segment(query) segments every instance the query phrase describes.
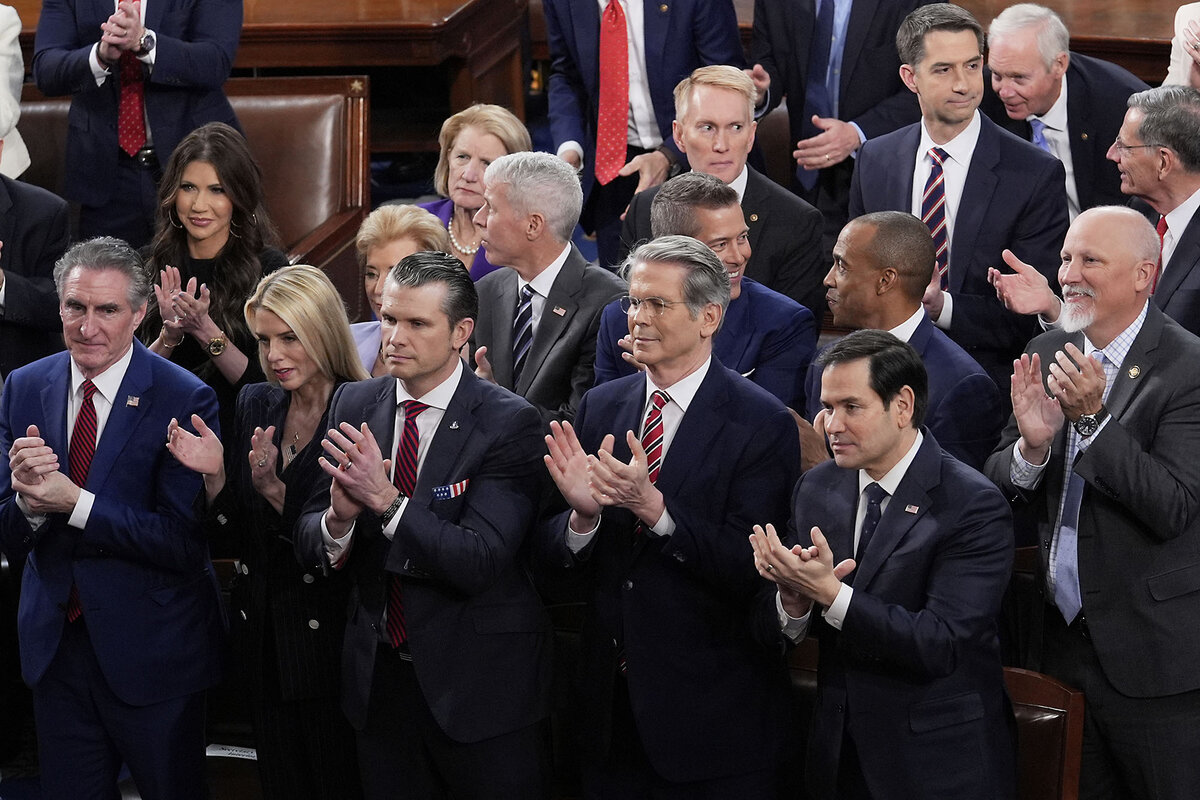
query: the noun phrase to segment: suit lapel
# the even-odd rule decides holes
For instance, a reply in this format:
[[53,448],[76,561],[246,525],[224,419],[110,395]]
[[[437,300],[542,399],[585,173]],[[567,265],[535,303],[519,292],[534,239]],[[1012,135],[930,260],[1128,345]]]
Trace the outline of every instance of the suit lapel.
[[[150,358],[155,358],[136,340],[133,345],[134,351],[128,368],[116,395],[103,432],[98,441],[88,474],[86,486],[90,491],[97,491],[117,465],[118,459],[153,403],[153,396],[147,392],[152,388],[152,379]],[[164,428],[159,444],[165,441],[166,433]]]
[[[374,436],[384,459],[394,459],[396,455],[396,444],[394,440],[396,421],[397,407],[396,383],[394,378],[379,381],[379,389],[371,407],[363,411],[368,426]],[[344,420],[330,419],[330,425],[336,427]]]
[[865,588],[916,523],[929,513],[931,502],[929,494],[930,489],[940,483],[940,449],[925,430],[925,439],[882,515],[861,564],[856,568],[855,587]]
[[1166,308],[1174,292],[1200,261],[1200,214],[1187,225],[1178,241],[1154,295],[1155,304],[1160,308]]
[[643,6],[643,21],[647,75],[658,75],[663,73],[663,59],[668,47],[668,30],[671,26],[671,15],[674,4],[645,2]]
[[765,223],[764,193],[760,181],[765,180],[753,167],[747,166],[747,184],[742,198],[741,205],[749,233],[749,243],[751,250],[751,260],[753,260],[754,253],[758,251],[759,239]]
[[956,254],[971,253],[987,214],[998,180],[995,170],[999,160],[997,139],[999,135],[997,127],[986,118],[981,116],[981,128],[978,140],[971,159],[962,195],[954,222],[953,238],[950,251],[949,287],[952,292],[962,292],[965,273],[972,265],[959,261]]
[[[835,479],[825,487],[824,507],[827,515],[827,519],[819,521],[819,526],[830,547],[835,564],[854,555],[854,543],[855,527],[859,498],[857,470],[839,469],[835,470]],[[810,530],[797,530],[800,541],[809,541]]]
[[577,295],[582,291],[583,274],[587,262],[572,243],[568,255],[546,298],[536,332],[533,337],[525,366],[514,390],[518,394],[525,395],[551,350],[567,329],[578,309]]
[[[69,381],[70,371],[69,357],[64,352],[59,358],[54,369],[50,371],[41,394],[43,426],[39,428],[39,432],[46,443],[58,455],[60,471],[67,467],[69,444],[66,433],[67,400],[70,389]],[[25,431],[13,431],[13,435],[24,436]]]
[[486,356],[492,365],[493,377],[500,386],[512,386],[513,360],[512,326],[517,304],[518,290],[517,292],[518,274],[510,268],[506,268],[503,279],[499,281],[499,287],[492,315],[492,346]]
[[[722,409],[729,399],[728,378],[718,359],[713,358],[708,371],[673,437],[670,447],[663,461],[656,486],[667,496],[677,496],[683,483],[691,477],[699,464],[704,462],[710,451],[711,443],[717,440],[726,422],[726,415],[722,413]],[[640,418],[634,425],[640,425]]]
[[840,77],[840,97],[847,97],[850,84],[854,77],[854,71],[871,25],[878,9],[879,0],[854,0],[849,16],[843,49],[842,70]]
[[1159,309],[1150,306],[1142,328],[1132,344],[1116,377],[1105,406],[1114,418],[1120,419],[1139,387],[1148,380],[1157,362],[1156,352],[1163,328],[1165,317]]
[[914,167],[921,134],[919,123],[908,127],[901,136],[896,152],[899,158],[906,159],[898,169],[881,170],[883,179],[882,196],[888,200],[878,208],[895,208],[910,209],[912,205],[912,197],[914,177]]
[[1091,166],[1094,162],[1094,149],[1098,146],[1091,129],[1091,112],[1077,67],[1073,62],[1067,70],[1068,137],[1073,163],[1075,167],[1073,177],[1077,194],[1081,207],[1086,208],[1093,191],[1094,176]]
[[459,462],[462,449],[469,440],[476,424],[474,411],[480,402],[478,378],[468,370],[464,369],[462,377],[437,429],[434,441],[427,454],[414,489],[414,499],[423,506],[428,506],[432,499],[432,489],[466,477],[454,474],[455,465]]

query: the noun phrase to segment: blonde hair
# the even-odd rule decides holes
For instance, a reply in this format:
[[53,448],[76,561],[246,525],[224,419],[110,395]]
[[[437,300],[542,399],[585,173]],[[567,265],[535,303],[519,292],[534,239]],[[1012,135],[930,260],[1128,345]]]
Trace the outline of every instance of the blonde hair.
[[756,90],[752,80],[743,70],[727,65],[712,65],[698,68],[677,84],[674,90],[675,115],[677,120],[683,120],[690,109],[692,91],[699,86],[709,86],[739,93],[746,99],[749,117],[753,120],[756,97]]
[[434,177],[435,192],[444,197],[449,197],[448,179],[450,151],[459,134],[467,127],[474,127],[483,132],[496,136],[504,146],[507,154],[532,150],[532,143],[528,130],[522,122],[504,107],[492,104],[475,104],[451,116],[444,121],[439,134],[439,158]]
[[447,229],[436,216],[427,210],[413,205],[384,205],[369,214],[361,225],[356,236],[355,244],[360,269],[364,269],[370,250],[385,246],[399,239],[410,238],[416,242],[419,250],[438,251],[449,251],[449,242]]
[[[243,309],[247,324],[252,330],[255,316],[261,310],[272,312],[291,328],[309,356],[328,379],[362,380],[370,377],[363,367],[350,331],[346,309],[335,287],[321,269],[307,265],[291,265],[264,276]],[[259,347],[259,362],[271,385],[279,385],[267,363],[265,353]]]

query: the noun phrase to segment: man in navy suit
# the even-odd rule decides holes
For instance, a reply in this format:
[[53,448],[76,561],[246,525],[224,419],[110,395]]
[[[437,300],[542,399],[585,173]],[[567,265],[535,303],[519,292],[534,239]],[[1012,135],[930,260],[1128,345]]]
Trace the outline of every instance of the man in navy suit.
[[[80,236],[115,235],[138,247],[148,243],[152,235],[158,177],[179,140],[204,123],[219,121],[238,127],[233,111],[221,88],[229,76],[241,32],[243,0],[147,0],[120,0],[116,7],[102,0],[53,0],[42,4],[36,35],[33,72],[38,88],[48,96],[72,95],[67,141],[64,194],[68,200],[80,203]],[[133,120],[120,117],[122,92],[143,95],[145,136],[129,135],[142,145],[131,153],[121,149],[118,130],[137,124],[136,105],[129,106]]]
[[543,152],[523,152],[502,156],[488,166],[485,175],[484,204],[476,216],[491,263],[501,267],[478,280],[479,316],[471,338],[476,374],[522,396],[539,409],[545,420],[572,420],[584,392],[592,386],[597,337],[602,309],[624,293],[625,283],[610,271],[587,262],[571,240],[582,201],[578,177],[562,160]]
[[784,520],[788,494],[799,469],[799,446],[791,415],[779,401],[720,364],[712,355],[712,340],[729,300],[729,278],[711,250],[690,237],[665,235],[635,250],[627,303],[635,356],[647,370],[597,387],[585,395],[574,425],[552,423],[547,467],[571,510],[547,520],[543,542],[561,566],[577,568],[592,600],[583,632],[581,689],[585,792],[588,798],[775,798],[775,772],[783,739],[785,678],[775,637],[754,637],[760,587],[744,540],[754,519]]
[[[827,263],[831,248],[847,218],[849,191],[856,160],[850,156],[866,141],[917,121],[920,115],[916,100],[900,80],[895,36],[902,19],[925,0],[755,0],[751,59],[755,64],[752,74],[759,89],[758,117],[767,114],[786,98],[791,139],[796,145],[797,180],[793,188],[820,211],[825,220],[821,263]],[[828,58],[822,60],[816,55],[819,21],[827,16],[829,42]],[[804,185],[799,179],[807,172]]]
[[922,121],[866,143],[860,153],[851,192],[850,217],[881,210],[909,211],[922,218],[922,203],[928,185],[935,184],[938,170],[934,151],[942,153],[947,271],[931,285],[924,304],[931,319],[983,366],[999,386],[1007,382],[1013,360],[1037,331],[1037,322],[1006,310],[988,281],[988,267],[1000,267],[1005,247],[1049,277],[1053,274],[1068,221],[1064,168],[1053,156],[1005,131],[977,112],[983,89],[983,32],[976,19],[958,6],[942,3],[918,8],[905,19],[898,34],[902,78],[921,103]]
[[[754,255],[745,268],[746,274],[762,285],[787,296],[814,313],[819,320],[824,308],[820,278],[826,262],[821,258],[820,240],[823,221],[817,210],[746,163],[754,142],[757,123],[753,120],[754,85],[742,70],[724,64],[698,68],[675,88],[674,142],[687,157],[692,171],[711,175],[730,185],[736,192],[748,225],[749,245]],[[631,200],[622,231],[622,259],[638,244],[652,236],[651,208],[658,186],[639,193]]]
[[1015,798],[1014,724],[1004,685],[996,620],[1012,568],[1014,539],[1006,500],[983,476],[946,454],[922,423],[927,397],[926,372],[916,351],[885,331],[867,330],[850,333],[823,354],[822,417],[835,458],[808,471],[796,484],[785,546],[772,526],[756,526],[751,540],[759,574],[778,585],[778,600],[770,615],[791,641],[814,635],[820,639],[819,679],[805,775],[809,795],[820,800],[904,800],[919,797]]
[[[834,249],[834,263],[825,279],[831,311],[837,326],[884,330],[911,345],[921,358],[928,376],[928,406],[923,421],[945,452],[980,470],[998,440],[1006,414],[997,385],[965,351],[929,321],[921,301],[934,269],[935,251],[929,230],[919,219],[905,212],[889,211],[865,215],[847,223]],[[813,421],[822,409],[821,382],[824,369],[818,357],[809,367],[806,380],[807,418]]]
[[297,528],[297,553],[303,562],[350,571],[354,584],[344,644],[342,700],[345,713],[358,734],[358,757],[367,799],[452,797],[544,798],[548,787],[541,722],[548,714],[551,627],[520,555],[546,481],[540,464],[542,423],[538,412],[524,400],[474,375],[458,356],[471,335],[478,302],[473,282],[456,258],[442,253],[419,253],[403,259],[390,273],[382,296],[381,329],[391,376],[343,385],[334,396],[329,415],[341,424],[327,434],[321,466],[331,478],[309,501]]
[[[730,280],[730,301],[721,326],[713,338],[713,351],[719,360],[777,397],[788,407],[803,408],[803,374],[816,348],[816,326],[812,313],[798,303],[744,276],[753,257],[745,216],[733,187],[710,175],[695,171],[670,180],[655,194],[650,212],[653,235],[687,235],[709,246],[720,259]],[[617,301],[604,308],[596,347],[595,378],[596,385],[630,374],[642,368],[634,356],[628,318]]]
[[[551,133],[556,153],[581,171],[586,202],[582,221],[585,229],[596,232],[600,266],[609,267],[617,263],[622,214],[633,194],[660,183],[686,166],[686,159],[672,140],[671,128],[674,117],[673,88],[696,68],[708,64],[732,64],[739,67],[745,62],[732,0],[681,0],[669,3],[644,3],[633,0],[545,0],[544,7],[552,66],[548,92]],[[611,182],[601,183],[595,178],[595,162],[602,75],[600,64],[601,16],[619,14],[626,21],[628,64],[628,136],[625,165]]]
[[[1131,204],[1162,230],[1158,277],[1151,296],[1155,305],[1190,332],[1200,335],[1200,150],[1200,91],[1186,86],[1161,86],[1131,95],[1121,129],[1106,153],[1119,169],[1122,193],[1135,198]],[[1057,326],[1062,304],[1047,278],[1028,265],[1006,255],[1006,261],[1016,272],[1009,274],[992,273],[990,278],[1007,307],[1023,314],[1038,314],[1044,327]]]
[[207,798],[205,774],[205,690],[219,681],[224,623],[203,529],[195,515],[200,479],[165,451],[165,434],[171,419],[190,420],[193,412],[215,427],[217,404],[212,390],[187,372],[148,352],[132,335],[144,315],[151,288],[139,256],[122,241],[97,238],[74,246],[56,263],[55,274],[67,353],[54,355],[11,373],[0,399],[0,447],[6,456],[0,469],[0,543],[8,554],[27,555],[19,617],[22,672],[33,691],[43,795],[48,798],[116,797],[118,770],[127,763],[142,798]]
[[1072,220],[1084,209],[1099,205],[1124,204],[1118,171],[1105,154],[1122,123],[1128,97],[1149,87],[1130,72],[1106,61],[1069,52],[1069,32],[1054,10],[1026,2],[1006,8],[993,20],[988,29],[988,64],[990,75],[981,111],[1002,127],[1049,152],[1063,162],[1067,177],[1066,187]]
[[57,297],[52,276],[54,264],[66,249],[68,241],[68,215],[66,203],[59,197],[41,188],[0,176],[0,379],[18,367],[58,351],[63,347]]

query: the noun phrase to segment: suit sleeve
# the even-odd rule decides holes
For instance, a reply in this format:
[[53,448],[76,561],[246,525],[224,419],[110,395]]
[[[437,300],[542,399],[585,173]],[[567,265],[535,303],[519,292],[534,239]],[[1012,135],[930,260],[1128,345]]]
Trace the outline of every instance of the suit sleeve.
[[741,43],[737,17],[732,0],[701,0],[697,3],[695,15],[692,20],[692,37],[699,55],[700,65],[730,65],[741,68],[745,65],[744,50]]
[[8,455],[15,439],[25,435],[25,427],[13,428],[19,424],[14,416],[19,407],[16,397],[19,391],[14,380],[9,377],[0,393],[0,452],[4,453],[0,461],[0,550],[14,558],[30,552],[36,540],[36,535],[16,502],[17,496],[12,487],[12,474]]
[[829,266],[823,262],[821,242],[823,226],[823,218],[820,211],[805,203],[803,212],[788,221],[788,247],[781,253],[775,266],[775,275],[771,288],[790,297],[816,315],[822,313],[825,307],[825,290],[822,280]]
[[35,53],[33,63],[33,77],[40,91],[49,96],[62,96],[98,89],[88,61],[92,45],[99,41],[100,33],[98,24],[92,37],[83,40],[78,34],[75,4],[72,0],[46,0],[42,4],[35,40]]
[[632,197],[622,225],[620,244],[618,254],[618,264],[622,264],[630,252],[643,242],[649,240],[652,236],[650,225],[650,210],[652,203],[651,193],[639,192]]
[[205,0],[191,7],[186,39],[157,32],[155,63],[149,77],[150,82],[178,89],[186,87],[219,90],[229,76],[239,42],[243,19],[243,4],[241,0]]
[[[773,30],[779,25],[779,21],[773,19],[779,0],[755,0],[751,55],[752,64],[761,64],[770,77],[768,104],[760,114],[764,115],[778,106],[789,89],[785,84],[777,55],[777,44],[785,44],[777,41]],[[807,53],[807,43],[789,42],[788,46],[804,47]],[[789,54],[785,52],[778,54],[779,59]],[[801,96],[796,98],[797,103],[803,101]]]
[[616,303],[610,303],[603,309],[597,339],[594,369],[594,385],[598,385],[632,373],[634,369],[621,358],[622,350],[617,342],[628,333],[627,316]]
[[786,406],[800,411],[804,410],[804,378],[815,353],[817,333],[813,314],[806,308],[794,308],[784,323],[764,337],[752,378],[754,382],[774,395]]
[[492,587],[498,578],[511,570],[534,522],[545,476],[541,419],[535,409],[526,406],[498,424],[502,425],[472,476],[467,491],[458,498],[442,501],[434,500],[432,504],[461,502],[463,506],[454,523],[434,512],[433,507],[411,502],[404,510],[387,556],[386,569],[401,574],[410,563],[439,581],[466,595],[479,595]]
[[[21,223],[29,226],[20,241],[11,243],[9,253],[0,249],[0,264],[4,267],[5,301],[3,319],[8,322],[49,331],[60,331],[62,323],[58,315],[59,302],[52,275],[55,262],[65,251],[68,241],[68,217],[66,204],[54,197],[55,203],[51,213],[38,217],[31,213],[25,215]],[[11,253],[12,262],[5,258]]]
[[596,384],[596,356],[603,312],[624,291],[614,289],[611,295],[592,309],[582,308],[580,312],[592,311],[588,327],[580,341],[580,348],[577,360],[571,372],[570,379],[571,391],[566,401],[557,409],[544,410],[542,415],[547,427],[551,420],[572,421],[575,417],[584,394]]
[[588,126],[586,122],[591,103],[581,72],[583,65],[577,64],[572,44],[573,28],[570,11],[570,3],[565,0],[546,0],[543,5],[546,20],[548,44],[552,65],[551,75],[549,81],[549,105],[553,146],[557,148],[566,141],[577,141],[585,146],[588,141]]
[[1004,420],[999,390],[988,375],[980,373],[967,375],[939,398],[936,412],[925,423],[943,449],[973,468],[982,470],[1000,435]]

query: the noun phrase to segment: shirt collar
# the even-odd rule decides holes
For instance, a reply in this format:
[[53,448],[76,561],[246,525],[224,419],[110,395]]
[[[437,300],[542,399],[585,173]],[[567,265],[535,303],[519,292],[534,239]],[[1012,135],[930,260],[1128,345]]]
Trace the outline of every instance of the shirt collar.
[[921,121],[921,139],[919,152],[924,159],[931,148],[937,147],[946,152],[948,156],[963,167],[968,169],[982,126],[980,114],[976,109],[968,126],[957,136],[945,144],[938,144],[933,141],[926,128],[924,120]]
[[[667,389],[663,389],[670,397],[685,413],[694,398],[710,367],[712,361],[711,354],[698,369],[680,380]],[[661,389],[653,381],[647,372],[646,389],[644,401],[644,409],[653,392]]]
[[1055,102],[1044,115],[1031,115],[1031,117],[1039,119],[1049,130],[1066,132],[1068,129],[1067,88],[1066,74],[1064,73],[1061,82],[1060,92]]
[[1085,332],[1083,340],[1083,354],[1090,355],[1093,351],[1101,350],[1109,362],[1119,369],[1126,357],[1141,329],[1147,315],[1149,302],[1147,301],[1137,318],[1123,331],[1119,334],[1105,348],[1098,348],[1090,341]]
[[1169,232],[1174,235],[1176,242],[1191,221],[1200,207],[1200,190],[1197,190],[1177,207],[1165,215]]
[[397,378],[396,383],[397,405],[407,400],[417,400],[430,407],[439,409],[444,411],[448,406],[459,384],[463,374],[463,363],[461,357],[457,362],[455,369],[451,376],[420,398],[414,398],[409,394],[402,381]]
[[[110,404],[115,406],[115,399],[131,362],[134,348],[131,340],[129,347],[121,357],[102,373],[91,379],[97,390]],[[72,396],[76,395],[85,379],[75,362],[71,359],[71,390]]]
[[889,497],[895,495],[899,485],[915,457],[923,442],[923,433],[918,429],[914,442],[904,456],[880,479],[876,481],[863,469],[858,470],[860,495],[870,483],[877,483],[887,492]]
[[918,306],[913,315],[897,326],[889,331],[894,336],[904,342],[908,342],[914,334],[917,328],[925,317],[925,312],[923,306]]
[[748,166],[744,165],[742,170],[739,175],[728,185],[735,190],[738,196],[739,205],[741,203],[745,192],[748,181]]
[[547,297],[570,252],[571,245],[568,241],[558,257],[530,281],[523,280],[518,273],[518,292],[526,285],[530,285],[537,294],[544,298]]

